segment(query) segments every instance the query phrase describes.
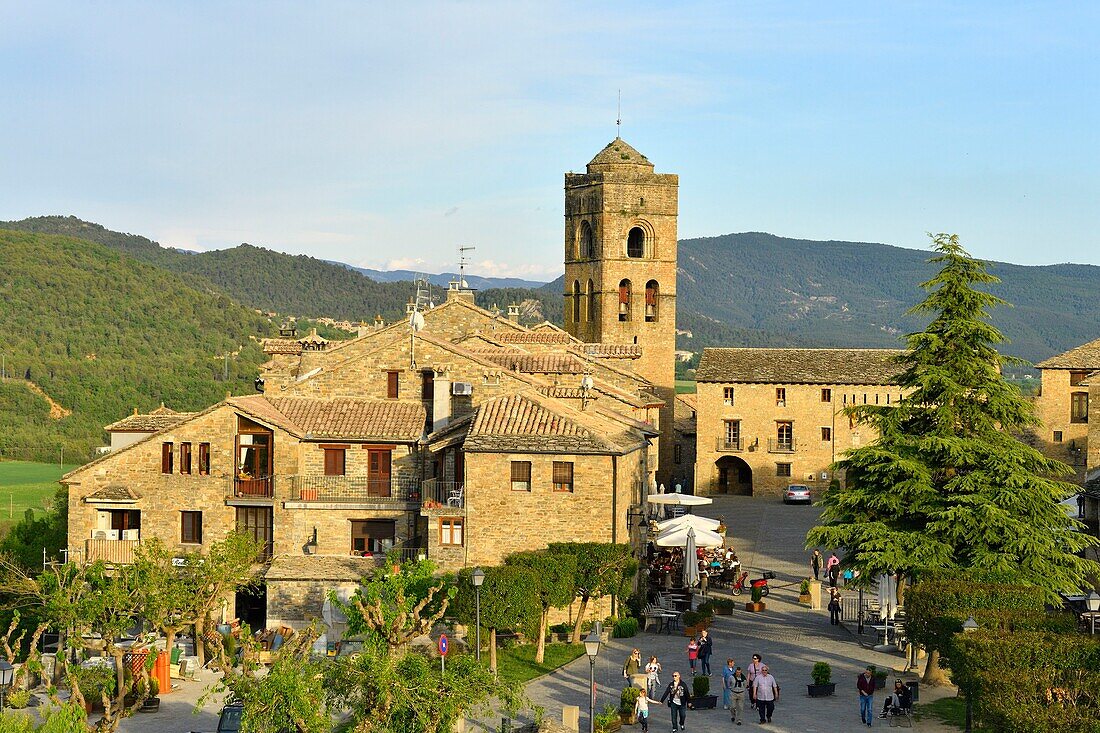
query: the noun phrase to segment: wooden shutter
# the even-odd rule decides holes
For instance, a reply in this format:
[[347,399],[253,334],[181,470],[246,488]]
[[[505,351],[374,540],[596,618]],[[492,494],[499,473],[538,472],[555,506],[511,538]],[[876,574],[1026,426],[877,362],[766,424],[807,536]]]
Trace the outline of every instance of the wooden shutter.
[[399,371],[387,371],[387,398],[392,399],[397,399],[399,396]]
[[173,443],[169,442],[164,442],[162,445],[162,461],[161,472],[167,474],[171,474],[173,470]]
[[553,464],[553,487],[555,491],[562,491],[569,492],[573,491],[573,462],[561,462],[555,461]]
[[200,443],[199,448],[199,460],[198,473],[201,475],[205,475],[209,474],[210,466],[210,447],[209,443]]
[[345,460],[346,454],[344,448],[324,448],[324,472],[326,476],[340,476],[345,475]]
[[179,469],[181,474],[190,474],[192,466],[191,463],[191,443],[185,442],[180,444],[180,465]]

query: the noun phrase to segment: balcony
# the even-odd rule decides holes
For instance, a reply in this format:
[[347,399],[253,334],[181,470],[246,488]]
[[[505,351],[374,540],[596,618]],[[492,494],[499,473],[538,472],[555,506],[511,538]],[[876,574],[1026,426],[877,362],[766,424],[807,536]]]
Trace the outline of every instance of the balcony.
[[792,439],[768,439],[768,452],[773,453],[795,453],[800,447],[800,443]]
[[290,501],[300,502],[345,503],[402,502],[419,501],[421,495],[420,480],[414,477],[394,476],[387,478],[374,478],[350,476],[304,475],[291,475],[286,477],[290,488]]
[[730,440],[726,438],[718,438],[716,442],[716,452],[742,452],[744,449],[743,440],[739,438],[735,440]]
[[141,540],[86,539],[85,544],[85,556],[87,563],[102,561],[109,565],[119,565],[132,564],[134,560],[134,551]]
[[437,479],[428,479],[423,482],[423,494],[424,508],[431,509],[464,509],[464,482],[445,481]]
[[239,476],[234,479],[234,496],[241,498],[274,498],[274,476],[251,477]]

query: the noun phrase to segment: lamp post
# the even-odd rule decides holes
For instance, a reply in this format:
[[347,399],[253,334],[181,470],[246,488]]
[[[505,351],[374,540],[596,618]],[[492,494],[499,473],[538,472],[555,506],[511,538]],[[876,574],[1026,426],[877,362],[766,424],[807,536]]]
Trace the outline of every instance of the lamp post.
[[[972,690],[966,690],[966,697],[965,728],[965,733],[972,733]],[[973,616],[971,614],[966,621],[962,624],[962,631],[967,634],[972,633],[978,629],[979,627]]]
[[475,589],[475,623],[476,621],[475,636],[476,649],[475,656],[479,662],[481,658],[480,631],[480,590],[485,578],[485,573],[479,566],[473,570],[471,577],[472,583]]
[[594,676],[594,671],[597,654],[598,655],[601,643],[599,635],[594,627],[584,641],[585,650],[590,662],[590,682],[589,713],[589,733],[595,733],[595,725],[594,721],[596,697],[596,688]]
[[1094,589],[1087,597],[1085,600],[1086,607],[1090,614],[1091,634],[1095,635],[1095,624],[1097,612],[1100,612],[1100,595]]
[[6,701],[6,692],[12,683],[14,670],[13,666],[6,659],[0,659],[0,709],[2,709]]

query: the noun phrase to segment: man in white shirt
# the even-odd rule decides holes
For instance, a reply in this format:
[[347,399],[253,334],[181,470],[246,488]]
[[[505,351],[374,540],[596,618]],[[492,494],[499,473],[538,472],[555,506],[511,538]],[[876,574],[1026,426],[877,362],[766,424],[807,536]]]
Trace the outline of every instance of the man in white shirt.
[[779,689],[775,679],[770,673],[769,668],[766,664],[762,666],[761,673],[753,679],[753,692],[760,718],[759,722],[763,724],[771,721],[774,708],[779,696]]

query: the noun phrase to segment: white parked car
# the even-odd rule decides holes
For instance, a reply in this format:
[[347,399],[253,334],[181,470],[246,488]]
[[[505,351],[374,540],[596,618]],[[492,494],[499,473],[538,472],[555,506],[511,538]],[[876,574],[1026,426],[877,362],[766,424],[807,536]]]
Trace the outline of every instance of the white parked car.
[[790,484],[787,488],[784,494],[784,503],[790,504],[793,503],[803,503],[810,504],[812,501],[809,487],[801,484]]

